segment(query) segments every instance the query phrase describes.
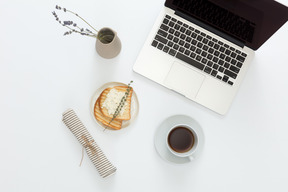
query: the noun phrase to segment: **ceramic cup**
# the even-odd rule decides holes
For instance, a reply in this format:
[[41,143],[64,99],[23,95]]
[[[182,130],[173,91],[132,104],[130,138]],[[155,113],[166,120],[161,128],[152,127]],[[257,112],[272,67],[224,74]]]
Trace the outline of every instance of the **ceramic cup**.
[[102,28],[98,33],[96,43],[96,50],[99,55],[104,58],[109,59],[116,57],[120,52],[121,50],[121,42],[115,31],[111,29],[106,27],[107,28]]
[[199,139],[199,135],[196,132],[191,126],[184,124],[179,124],[172,127],[171,128],[168,132],[166,136],[166,146],[172,154],[178,157],[188,157],[191,161],[192,159],[193,161],[195,152],[198,146]]

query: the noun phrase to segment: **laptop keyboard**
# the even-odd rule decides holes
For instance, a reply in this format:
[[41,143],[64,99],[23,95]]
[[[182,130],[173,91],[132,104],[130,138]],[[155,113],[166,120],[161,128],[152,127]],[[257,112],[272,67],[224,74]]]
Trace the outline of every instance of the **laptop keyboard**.
[[204,72],[232,86],[233,85],[242,66],[247,54],[216,39],[168,15],[166,15],[151,45],[156,48],[191,65]]

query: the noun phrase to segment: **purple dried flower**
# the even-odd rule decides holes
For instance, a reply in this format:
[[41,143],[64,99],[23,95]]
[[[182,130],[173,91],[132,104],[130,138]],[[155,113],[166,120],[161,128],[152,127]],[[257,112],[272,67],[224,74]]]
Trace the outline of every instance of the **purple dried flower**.
[[[85,30],[88,32],[84,32],[84,28],[82,28],[78,27],[78,25],[72,21],[65,21],[61,22],[61,21],[58,17],[55,11],[52,12],[52,13],[56,20],[57,21],[63,26],[67,27],[70,30],[66,32],[65,31],[64,35],[68,35],[72,33],[73,32],[92,37],[97,38],[97,35],[98,31],[94,28],[85,20],[77,14],[65,8],[61,8],[60,6],[56,5],[56,7],[54,7],[58,10],[62,10],[63,9],[64,12],[68,12],[72,14],[73,14],[79,18],[92,28],[96,33],[94,31],[94,34],[91,30],[87,29]],[[76,29],[73,29],[74,28]]]

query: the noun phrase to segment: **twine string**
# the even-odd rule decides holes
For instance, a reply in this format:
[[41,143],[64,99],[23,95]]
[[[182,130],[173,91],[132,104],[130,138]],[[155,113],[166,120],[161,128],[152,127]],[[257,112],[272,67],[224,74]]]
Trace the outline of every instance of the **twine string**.
[[80,165],[81,167],[84,156],[84,147],[85,149],[88,148],[91,150],[93,156],[96,152],[96,149],[93,145],[94,140],[93,139],[90,141],[84,136],[82,135],[81,137],[84,141],[85,143],[82,148],[82,157],[80,163],[79,167]]

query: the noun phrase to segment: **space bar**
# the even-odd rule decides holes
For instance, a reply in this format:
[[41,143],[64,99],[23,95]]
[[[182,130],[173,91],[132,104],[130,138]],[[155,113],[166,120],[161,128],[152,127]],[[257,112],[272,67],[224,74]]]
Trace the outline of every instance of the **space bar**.
[[197,68],[201,70],[203,70],[204,66],[204,65],[184,55],[178,52],[176,55],[176,59],[177,58]]

